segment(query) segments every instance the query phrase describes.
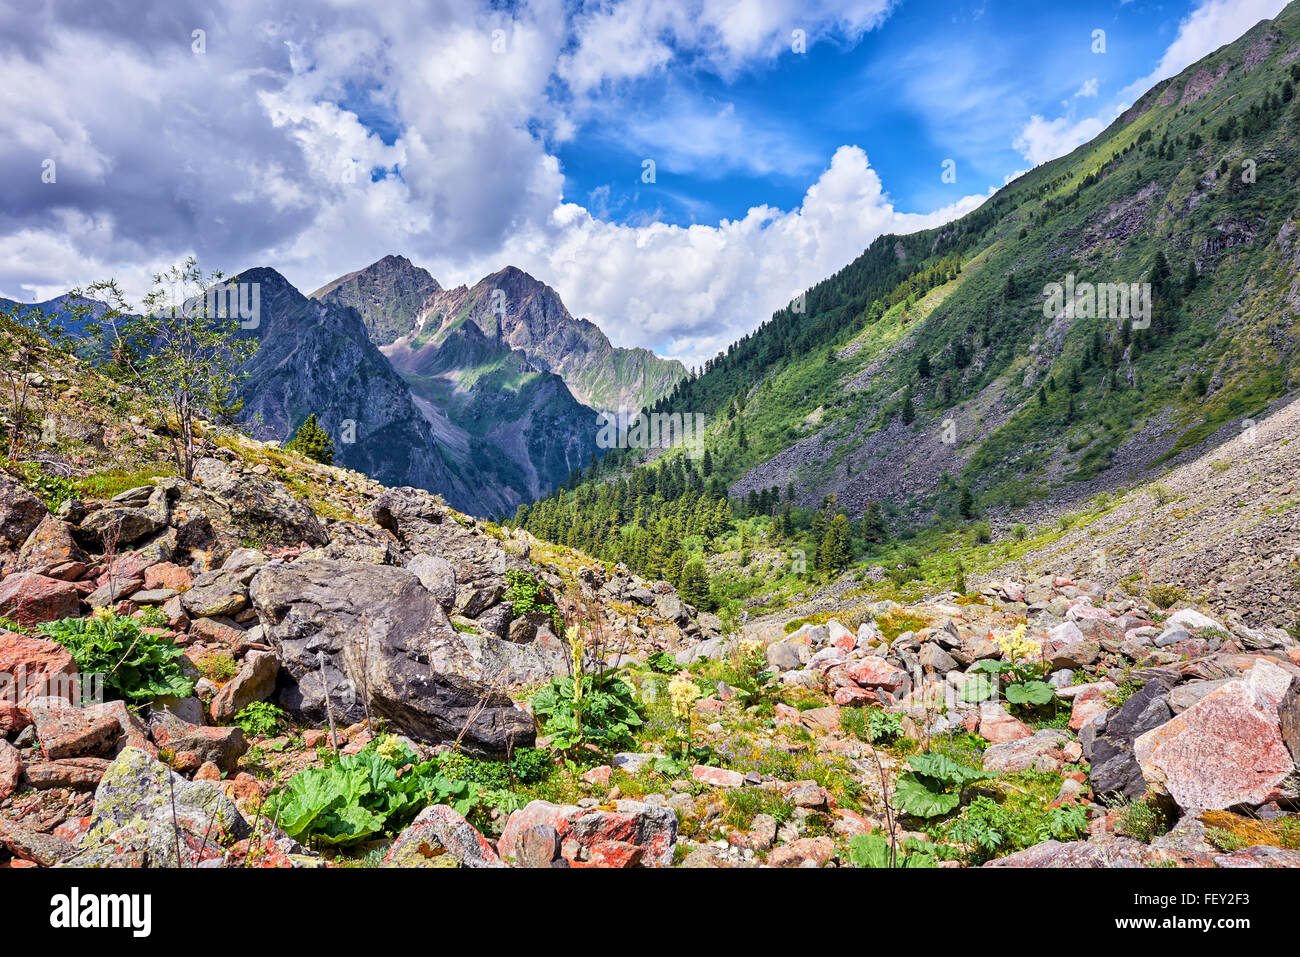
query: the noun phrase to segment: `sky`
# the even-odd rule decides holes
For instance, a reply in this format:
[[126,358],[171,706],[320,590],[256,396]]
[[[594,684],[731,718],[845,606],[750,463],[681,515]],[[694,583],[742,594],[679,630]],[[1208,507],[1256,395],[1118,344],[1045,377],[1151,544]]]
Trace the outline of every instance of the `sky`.
[[754,328],[798,293],[853,260],[876,236],[936,226],[974,208],[1009,179],[1094,137],[1145,90],[1281,10],[1283,0],[599,0],[595,2],[190,0],[145,4],[113,0],[10,0],[0,5],[0,296],[37,302],[99,279],[114,278],[138,300],[151,275],[192,255],[208,270],[273,266],[305,293],[391,253],[405,255],[447,286],[468,283],[511,263],[555,287],[572,313],[598,322],[616,345],[645,347],[695,366]]

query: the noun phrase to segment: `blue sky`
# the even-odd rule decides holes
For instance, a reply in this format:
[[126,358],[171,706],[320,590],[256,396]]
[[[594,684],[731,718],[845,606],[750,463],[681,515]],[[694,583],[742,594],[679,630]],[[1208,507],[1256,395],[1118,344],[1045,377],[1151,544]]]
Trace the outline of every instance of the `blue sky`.
[[[841,144],[862,146],[899,207],[920,212],[945,205],[969,192],[1002,185],[1006,176],[1032,165],[1014,142],[1030,115],[1087,117],[1153,69],[1193,2],[1028,2],[1024,0],[910,0],[895,6],[882,25],[855,38],[829,38],[802,55],[790,51],[730,78],[702,64],[694,71],[664,71],[629,84],[608,110],[597,110],[557,152],[565,177],[565,196],[575,202],[603,205],[613,220],[635,223],[653,217],[681,225],[739,217],[754,205],[795,206]],[[709,120],[732,133],[714,142],[691,139],[689,130]],[[657,189],[641,184],[642,160],[657,157]],[[1106,30],[1106,52],[1092,53],[1092,30]],[[956,182],[944,183],[940,175],[944,159],[955,160]]]
[[[644,346],[696,366],[855,257],[878,236],[936,226],[975,208],[1010,177],[1094,137],[1136,96],[1283,8],[1283,0],[1105,0],[1063,3],[1017,0],[436,0],[367,4],[346,0],[171,0],[127,13],[99,5],[40,0],[0,7],[0,294],[32,302],[112,277],[138,300],[153,274],[192,255],[208,270],[273,266],[304,292],[394,252],[428,268],[443,285],[470,283],[511,263],[555,287],[572,313],[596,321],[617,345]],[[794,29],[805,32],[806,53],[791,50]],[[1095,30],[1105,30],[1106,52],[1091,52]],[[655,183],[640,181],[646,159],[655,161]],[[941,178],[944,160],[955,163],[956,182]]]

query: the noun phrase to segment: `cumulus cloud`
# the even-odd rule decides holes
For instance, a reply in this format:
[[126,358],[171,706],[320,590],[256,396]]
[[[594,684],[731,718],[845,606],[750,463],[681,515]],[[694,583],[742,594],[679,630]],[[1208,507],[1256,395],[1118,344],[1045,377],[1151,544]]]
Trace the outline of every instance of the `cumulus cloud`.
[[1030,118],[1012,144],[1028,160],[1035,166],[1065,154],[1094,137],[1104,129],[1105,125],[1099,118],[1091,117],[1077,120],[1061,117],[1051,120],[1036,114]]
[[[560,0],[537,0],[514,7],[440,0],[422,6],[267,2],[179,0],[135,19],[109,15],[96,3],[45,4],[22,25],[34,41],[0,60],[0,295],[39,300],[111,275],[139,298],[151,273],[193,253],[206,268],[277,267],[304,292],[392,251],[428,266],[443,283],[472,281],[511,262],[556,286],[574,313],[592,318],[619,344],[650,346],[696,365],[853,257],[881,232],[914,230],[947,220],[983,201],[977,195],[923,216],[897,211],[862,149],[844,146],[831,158],[787,142],[725,103],[682,105],[682,125],[644,120],[627,128],[701,172],[711,164],[756,175],[797,170],[814,180],[796,209],[756,206],[739,219],[682,227],[659,222],[607,223],[607,194],[567,202],[554,144],[572,136],[597,92],[617,103],[612,87],[681,60],[726,74],[783,54],[793,29],[805,30],[809,43],[856,36],[889,14],[890,0],[831,2],[695,0],[568,5]],[[45,159],[56,161],[55,183],[40,182]]]

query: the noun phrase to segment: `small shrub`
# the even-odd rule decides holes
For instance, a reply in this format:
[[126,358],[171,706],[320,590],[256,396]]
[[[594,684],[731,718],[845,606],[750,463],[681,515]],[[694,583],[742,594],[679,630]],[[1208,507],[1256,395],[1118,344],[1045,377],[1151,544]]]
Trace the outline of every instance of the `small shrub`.
[[235,722],[248,737],[259,737],[264,738],[273,737],[286,726],[287,714],[282,708],[268,702],[253,702],[241,710],[235,717]]
[[1160,609],[1167,609],[1176,604],[1189,602],[1189,598],[1184,590],[1176,586],[1167,584],[1150,585],[1147,590],[1147,598]]

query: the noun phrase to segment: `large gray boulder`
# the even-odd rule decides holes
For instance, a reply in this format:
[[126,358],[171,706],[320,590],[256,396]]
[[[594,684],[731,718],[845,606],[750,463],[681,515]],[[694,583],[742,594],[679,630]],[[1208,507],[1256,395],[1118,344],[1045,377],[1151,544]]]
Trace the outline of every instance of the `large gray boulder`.
[[511,746],[530,746],[536,737],[532,716],[505,693],[510,685],[551,675],[564,666],[562,657],[501,640],[457,634],[437,600],[411,571],[398,567],[302,558],[293,563],[271,562],[258,573],[251,586],[250,596],[282,665],[279,702],[289,710],[317,723],[327,720],[327,697],[336,722],[358,722],[366,713],[386,719],[403,732],[428,743],[461,739],[462,747],[473,753],[499,753]]
[[138,748],[128,747],[110,764],[96,790],[93,815],[78,854],[66,862],[70,866],[137,866],[192,867],[202,860],[219,857],[225,847],[250,835],[252,829],[235,806],[214,783],[187,780]]
[[21,546],[46,515],[47,511],[41,500],[8,474],[0,471],[0,552],[15,551]]

